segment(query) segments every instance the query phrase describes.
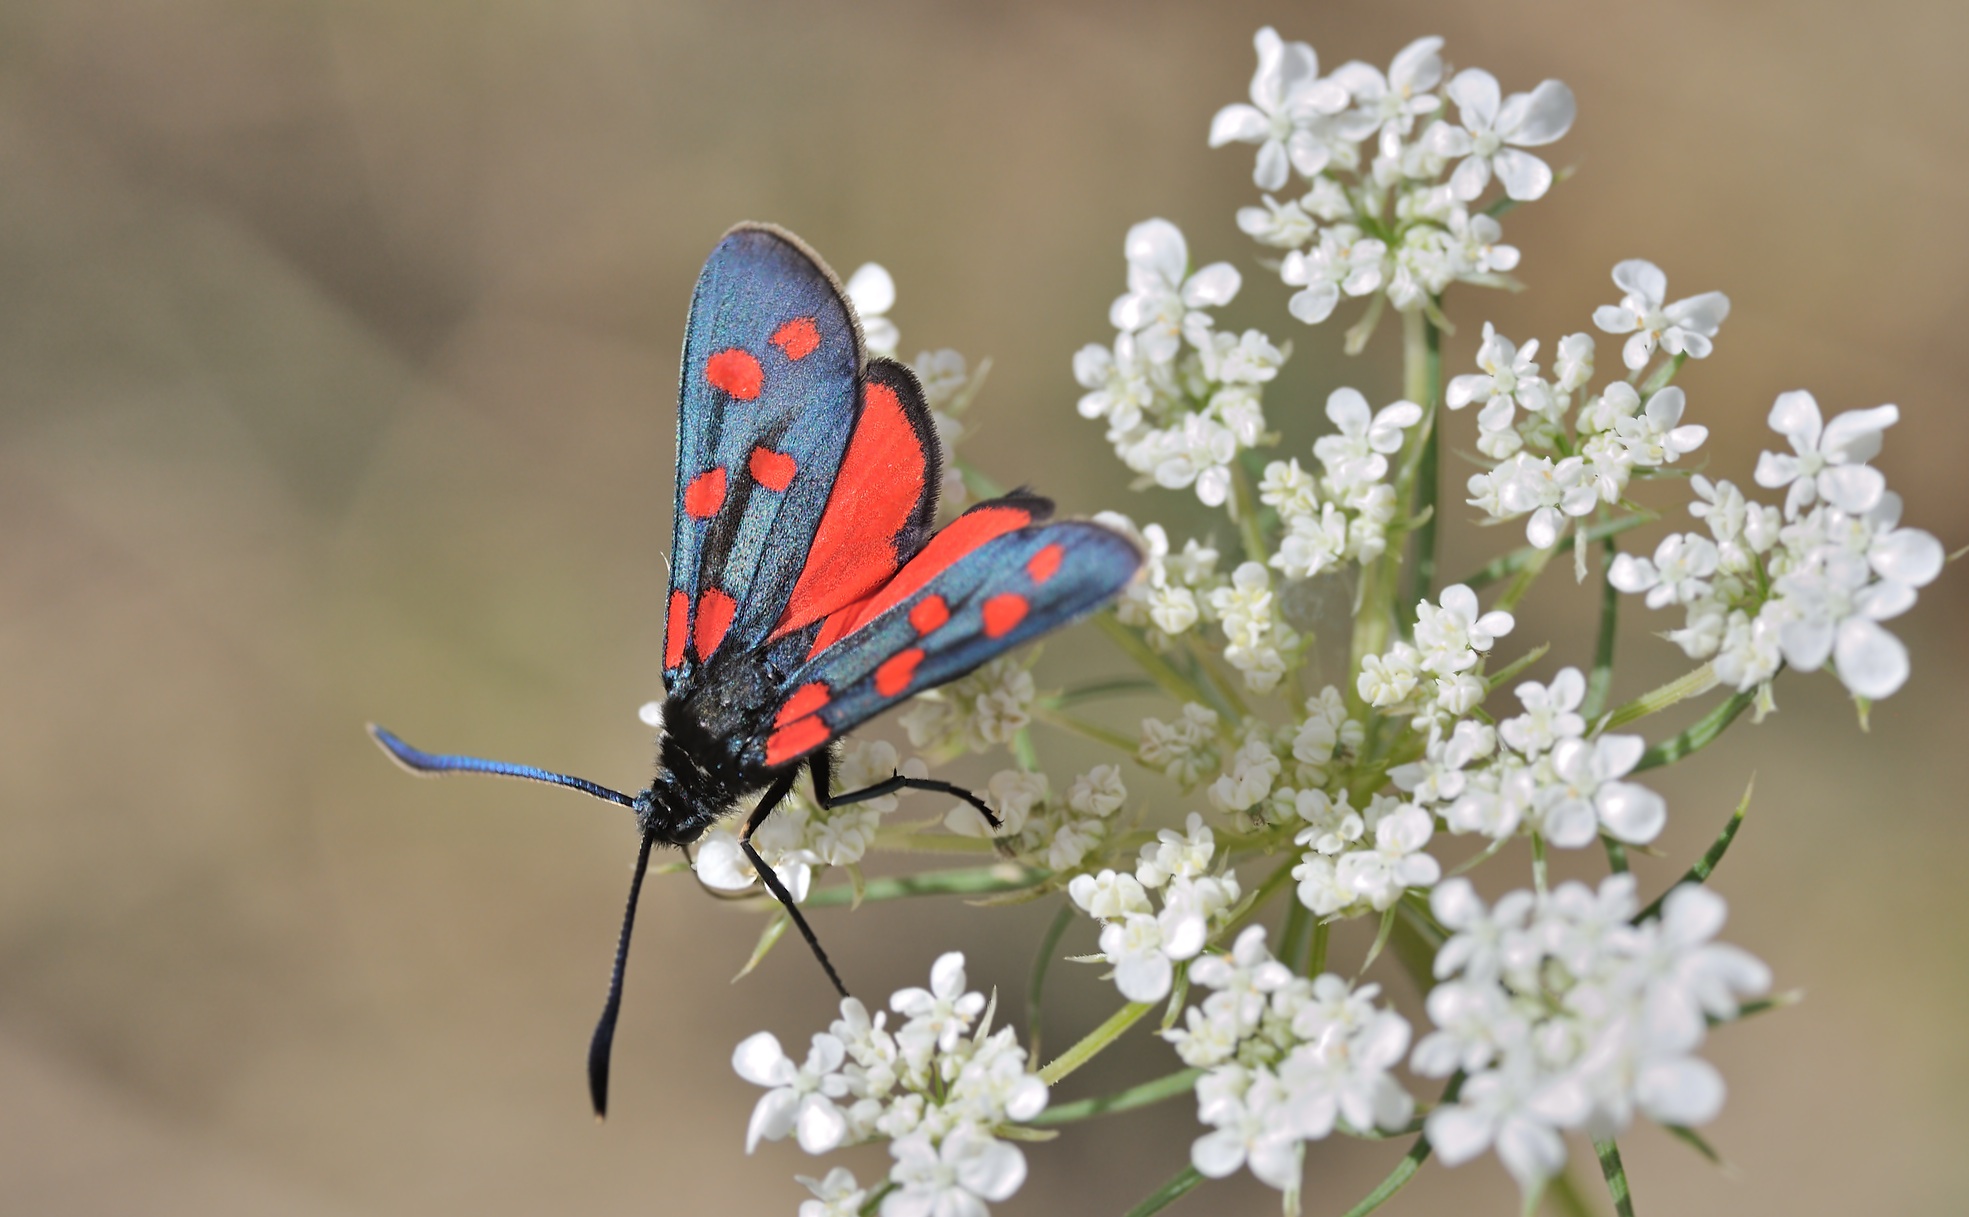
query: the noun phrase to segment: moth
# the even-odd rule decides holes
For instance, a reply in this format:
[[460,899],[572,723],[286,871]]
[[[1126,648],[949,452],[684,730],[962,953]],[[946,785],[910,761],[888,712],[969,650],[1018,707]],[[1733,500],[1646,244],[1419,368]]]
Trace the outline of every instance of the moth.
[[587,1075],[596,1114],[606,1113],[610,1057],[637,903],[654,847],[688,847],[715,823],[758,795],[738,838],[745,854],[843,996],[848,992],[792,897],[752,844],[752,835],[790,793],[803,768],[825,809],[911,789],[956,795],[998,828],[998,820],[978,795],[946,782],[897,775],[862,790],[834,791],[832,747],[844,734],[912,695],[958,678],[992,658],[1099,608],[1134,579],[1144,559],[1128,538],[1091,522],[1050,519],[1052,503],[1023,491],[979,504],[935,530],[943,457],[917,377],[901,362],[868,358],[857,317],[833,271],[797,237],[775,226],[747,223],[731,229],[711,253],[694,288],[682,355],[670,585],[664,606],[663,701],[654,775],[634,796],[581,778],[525,765],[420,750],[373,723],[369,733],[394,760],[415,773],[473,772],[560,785],[632,811],[641,840],[604,1007],[591,1040]]

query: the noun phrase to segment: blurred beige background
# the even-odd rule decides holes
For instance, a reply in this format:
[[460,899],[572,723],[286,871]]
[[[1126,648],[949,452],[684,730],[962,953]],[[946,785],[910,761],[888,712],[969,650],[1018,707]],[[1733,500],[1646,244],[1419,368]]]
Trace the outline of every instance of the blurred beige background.
[[[728,1071],[730,1045],[762,1026],[803,1043],[832,1005],[812,961],[788,947],[730,986],[758,925],[673,875],[648,892],[617,1050],[614,1117],[591,1123],[581,1073],[634,845],[627,823],[566,794],[486,781],[409,782],[360,733],[374,716],[420,743],[557,766],[630,788],[645,779],[650,743],[633,710],[656,691],[677,347],[695,268],[722,229],[748,216],[791,225],[844,270],[878,258],[898,277],[904,353],[946,344],[995,361],[966,454],[1005,481],[1032,480],[1079,513],[1113,506],[1183,524],[1181,498],[1130,496],[1096,429],[1072,414],[1071,351],[1106,337],[1126,225],[1155,214],[1181,223],[1199,260],[1253,257],[1231,214],[1252,197],[1249,150],[1203,146],[1213,110],[1245,95],[1256,25],[1376,63],[1427,31],[1517,89],[1557,74],[1577,91],[1581,119],[1553,158],[1579,175],[1507,221],[1531,294],[1456,293],[1449,369],[1464,370],[1485,316],[1519,339],[1583,328],[1619,257],[1655,258],[1678,295],[1718,287],[1735,301],[1714,358],[1684,374],[1714,473],[1747,481],[1774,393],[1809,386],[1830,411],[1896,401],[1905,413],[1881,461],[1918,526],[1967,542],[1969,18],[1948,3],[830,5],[65,2],[0,9],[0,658],[0,1212],[30,1214],[792,1213],[816,1164],[785,1144],[741,1152],[753,1090]],[[1862,734],[1831,677],[1786,678],[1779,715],[1659,780],[1676,812],[1655,886],[1701,847],[1754,770],[1758,801],[1717,886],[1733,901],[1729,937],[1767,959],[1804,1005],[1713,1037],[1733,1094],[1711,1137],[1735,1167],[1726,1175],[1648,1130],[1625,1145],[1643,1213],[1935,1213],[1969,1208],[1958,1148],[1969,1131],[1964,794],[1969,774],[1962,570],[1953,568],[1896,627],[1916,653],[1915,677]],[[920,980],[938,949],[969,951],[974,981],[1018,993],[1044,910],[926,902],[817,919],[842,968],[868,996]],[[1185,1159],[1194,1112],[1178,1102],[1032,1147],[1033,1180],[1005,1213],[1120,1212]],[[1301,445],[1334,384],[1394,396],[1394,326],[1357,362],[1283,315],[1284,289],[1255,272],[1235,313],[1298,344],[1271,415]],[[1510,1183],[1492,1160],[1423,1176],[1387,1213],[1515,1212]],[[1398,1148],[1347,1143],[1311,1155],[1307,1212],[1340,1212],[1386,1171]],[[1557,578],[1519,632],[1583,661],[1582,594]],[[1619,691],[1632,694],[1684,665],[1647,631],[1680,623],[1629,610]],[[1047,1034],[1057,1049],[1114,1003],[1086,971],[1063,980]],[[1069,1098],[1166,1070],[1166,1051],[1143,1043],[1070,1083]],[[1178,1212],[1273,1213],[1276,1196],[1243,1180],[1199,1193]],[[1511,538],[1454,525],[1446,571],[1472,566]],[[1059,771],[1092,759],[1066,740],[1040,738]]]

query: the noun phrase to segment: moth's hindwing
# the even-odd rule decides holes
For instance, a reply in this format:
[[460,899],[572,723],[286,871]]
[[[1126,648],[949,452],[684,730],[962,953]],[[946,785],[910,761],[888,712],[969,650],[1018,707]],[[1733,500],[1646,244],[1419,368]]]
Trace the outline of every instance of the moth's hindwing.
[[774,766],[791,763],[917,692],[948,682],[1003,653],[1094,610],[1127,585],[1141,566],[1142,556],[1129,539],[1096,524],[1078,521],[1038,522],[1045,500],[1019,498],[980,505],[946,528],[882,590],[851,610],[853,618],[830,637],[831,618],[807,661],[786,680],[771,723],[750,760]]

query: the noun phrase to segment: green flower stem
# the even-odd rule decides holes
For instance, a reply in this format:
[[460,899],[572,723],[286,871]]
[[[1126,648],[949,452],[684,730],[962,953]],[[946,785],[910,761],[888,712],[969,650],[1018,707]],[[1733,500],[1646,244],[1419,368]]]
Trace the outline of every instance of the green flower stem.
[[1409,900],[1405,899],[1396,905],[1396,917],[1389,945],[1395,958],[1410,978],[1419,993],[1426,996],[1437,982],[1433,972],[1436,955],[1444,939],[1440,931]]
[[1048,704],[1056,708],[1071,707],[1082,702],[1105,698],[1137,695],[1153,693],[1159,687],[1154,682],[1134,677],[1124,677],[1103,681],[1092,682],[1066,689],[1052,699],[1042,699],[1043,704]]
[[1614,709],[1596,729],[1602,732],[1659,712],[1690,698],[1700,695],[1715,687],[1718,682],[1712,664],[1705,664],[1680,677]]
[[1683,732],[1648,749],[1636,765],[1634,773],[1676,762],[1712,742],[1755,700],[1755,690],[1737,693]]
[[1247,473],[1241,462],[1234,461],[1229,466],[1232,484],[1232,504],[1245,554],[1247,560],[1264,565],[1268,563],[1270,555],[1260,525],[1258,500]]
[[[1535,561],[1549,560],[1550,552],[1527,545],[1499,557],[1478,570],[1457,581],[1477,590],[1510,575],[1516,574]],[[1578,534],[1590,542],[1610,537],[1654,521],[1659,517],[1649,513],[1626,516],[1581,529]]]
[[1490,690],[1495,690],[1514,678],[1545,655],[1550,649],[1550,643],[1542,643],[1495,673],[1484,672],[1484,677]]
[[1154,1104],[1191,1092],[1196,1081],[1205,1071],[1199,1068],[1186,1068],[1175,1073],[1143,1083],[1112,1095],[1090,1098],[1050,1107],[1028,1122],[1032,1126],[1046,1127],[1076,1122],[1095,1116],[1116,1113]]
[[[1717,839],[1668,891],[1687,883],[1704,883],[1727,852],[1743,822],[1754,791],[1754,778]],[[1658,915],[1667,896],[1667,891],[1633,918],[1636,924]]]
[[1612,687],[1620,592],[1610,581],[1608,574],[1618,552],[1616,540],[1609,536],[1602,539],[1601,590],[1601,608],[1593,669],[1588,677],[1581,715],[1590,722],[1603,712]]
[[[867,880],[862,902],[874,902],[921,896],[991,894],[1031,887],[1051,876],[1046,871],[1021,867],[1014,862],[983,867],[942,870],[913,875],[881,877]],[[802,905],[806,908],[842,907],[855,902],[855,892],[852,884],[836,884],[812,890]],[[764,908],[770,897],[758,897],[749,902]]]
[[1034,1057],[1038,1057],[1041,1038],[1044,984],[1059,943],[1065,932],[1077,915],[1077,908],[1070,902],[1063,902],[1059,911],[1043,935],[1034,957],[1027,988],[1027,1033],[1028,1051]]
[[1306,977],[1316,977],[1325,971],[1330,939],[1330,924],[1325,921],[1315,921],[1310,938],[1305,966],[1302,971]]
[[1051,708],[1041,703],[1034,706],[1033,715],[1040,722],[1116,748],[1132,758],[1138,753],[1139,741],[1117,730],[1100,725],[1057,708]]
[[1281,887],[1290,884],[1291,874],[1299,860],[1296,854],[1289,857],[1273,870],[1253,893],[1247,906],[1222,927],[1215,937],[1218,942],[1233,936]]
[[859,1217],[875,1217],[883,1200],[900,1185],[891,1180],[884,1180],[881,1185],[874,1189],[858,1211]]
[[959,836],[941,830],[941,818],[930,821],[939,827],[934,831],[897,827],[883,827],[878,829],[873,848],[887,852],[971,855],[981,855],[995,853],[995,847],[989,839]]
[[1418,310],[1414,315],[1421,318],[1422,340],[1418,367],[1408,340],[1408,324],[1405,318],[1405,393],[1424,409],[1422,445],[1416,470],[1415,493],[1412,516],[1422,521],[1416,528],[1413,579],[1408,604],[1427,599],[1432,595],[1436,561],[1437,523],[1440,473],[1441,356],[1441,331]]
[[1104,1022],[1039,1071],[1038,1075],[1049,1087],[1057,1085],[1064,1078],[1096,1056],[1154,1008],[1155,1003],[1133,1002],[1119,1009]]
[[1240,722],[1250,717],[1250,713],[1237,690],[1218,668],[1199,638],[1192,634],[1189,641],[1190,649],[1198,668],[1206,677],[1211,689],[1216,694],[1219,706],[1228,711],[1226,716]]
[[1180,702],[1208,703],[1208,699],[1195,684],[1169,664],[1165,658],[1154,651],[1136,631],[1125,625],[1110,611],[1093,616],[1094,623],[1130,657],[1162,689]]
[[1535,550],[1534,556],[1520,566],[1512,582],[1505,592],[1493,605],[1494,610],[1512,611],[1522,601],[1555,554],[1564,546],[1565,539],[1563,535],[1550,549]]
[[1621,1217],[1636,1217],[1630,1189],[1616,1141],[1610,1138],[1603,1140],[1595,1139],[1593,1143],[1617,1213]]
[[1687,354],[1677,354],[1659,367],[1640,388],[1639,392],[1643,399],[1667,386],[1687,360]]
[[1312,921],[1312,911],[1300,901],[1293,900],[1288,903],[1287,912],[1279,934],[1275,957],[1291,967],[1300,962],[1307,948]]
[[1160,1211],[1201,1184],[1204,1180],[1200,1172],[1193,1166],[1187,1166],[1148,1197],[1128,1212],[1127,1217],[1147,1217]]

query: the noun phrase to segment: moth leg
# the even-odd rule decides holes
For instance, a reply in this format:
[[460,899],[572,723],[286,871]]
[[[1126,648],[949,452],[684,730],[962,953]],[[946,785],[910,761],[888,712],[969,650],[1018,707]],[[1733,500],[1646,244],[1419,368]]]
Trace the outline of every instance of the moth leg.
[[739,838],[741,848],[772,895],[779,900],[834,986],[843,998],[851,996],[794,900],[777,875],[765,862],[751,843],[752,835],[768,816],[789,794],[797,777],[798,769],[794,768],[776,780],[761,799],[749,818]]
[[857,791],[838,793],[832,792],[832,763],[826,751],[822,750],[811,754],[810,762],[816,799],[824,809],[879,798],[905,789],[947,794],[959,798],[977,810],[994,830],[1002,829],[1002,823],[980,796],[966,788],[940,780],[908,777],[900,774]]

